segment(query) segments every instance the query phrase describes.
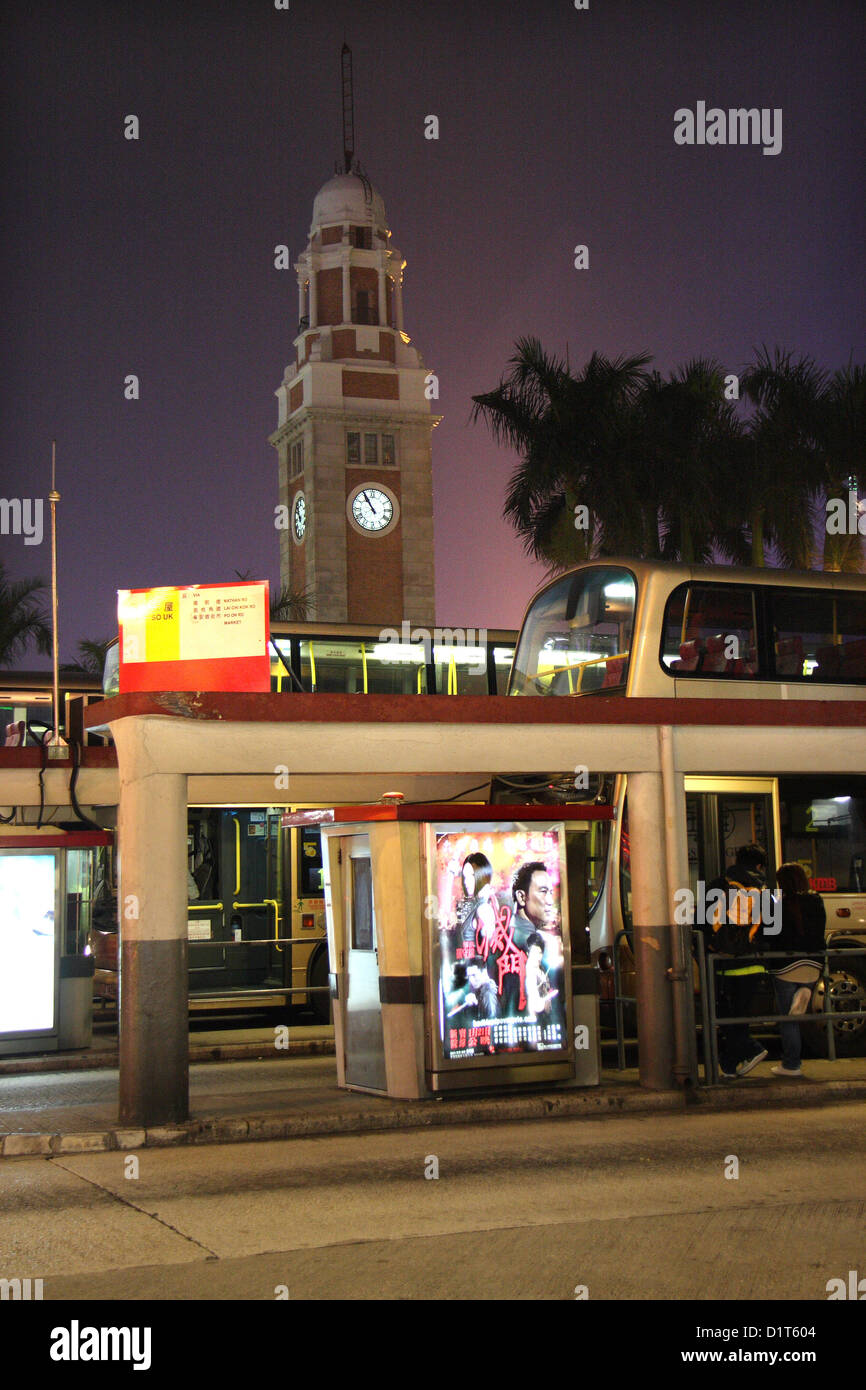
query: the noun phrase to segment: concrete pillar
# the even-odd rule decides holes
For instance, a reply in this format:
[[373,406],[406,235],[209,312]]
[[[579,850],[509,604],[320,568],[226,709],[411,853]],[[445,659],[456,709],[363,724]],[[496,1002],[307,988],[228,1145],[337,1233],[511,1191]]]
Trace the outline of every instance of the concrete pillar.
[[348,252],[342,264],[342,321],[345,323],[352,323],[351,307],[350,264]]
[[667,885],[665,833],[665,808],[661,773],[629,773],[628,782],[628,807],[631,854],[633,934],[637,976],[637,1005],[640,1072],[640,1084],[649,1089],[671,1089],[674,1085],[674,1036],[671,985],[668,974],[671,964],[670,944],[671,932]]
[[675,896],[677,892],[690,886],[684,777],[676,766],[674,730],[668,725],[658,729],[660,763],[665,810],[665,840],[668,902],[668,919],[671,924],[672,997],[675,1049],[674,1073],[677,1084],[696,1086],[698,1081],[697,1045],[694,999],[694,965],[691,940],[692,929],[690,924],[677,925],[674,918]]
[[188,1052],[187,814],[187,778],[182,774],[146,773],[141,767],[143,748],[132,750],[140,766],[129,769],[124,756],[139,731],[129,728],[136,720],[119,720],[114,730],[127,726],[117,738],[120,775],[119,828],[120,868],[119,907],[120,927],[119,1122],[138,1127],[185,1121],[189,1113]]
[[299,276],[298,281],[298,318],[299,324],[305,315],[305,283],[303,277]]

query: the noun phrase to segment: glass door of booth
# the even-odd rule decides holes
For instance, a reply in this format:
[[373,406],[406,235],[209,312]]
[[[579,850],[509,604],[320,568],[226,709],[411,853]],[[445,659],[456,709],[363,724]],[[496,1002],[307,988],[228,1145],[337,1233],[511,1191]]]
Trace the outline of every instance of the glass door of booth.
[[347,940],[347,972],[345,1030],[346,1083],[356,1087],[383,1092],[387,1091],[383,1026],[379,988],[379,966],[369,836],[349,836],[343,842],[343,856],[346,869],[344,876],[344,918]]

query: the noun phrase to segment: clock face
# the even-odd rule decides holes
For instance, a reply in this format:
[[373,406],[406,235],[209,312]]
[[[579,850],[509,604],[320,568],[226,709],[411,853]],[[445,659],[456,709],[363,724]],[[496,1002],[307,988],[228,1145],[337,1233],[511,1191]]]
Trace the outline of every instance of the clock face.
[[369,532],[380,532],[389,527],[394,515],[394,506],[390,496],[377,487],[371,486],[360,489],[354,496],[351,506],[353,517],[360,527]]
[[302,540],[304,536],[306,527],[306,504],[304,494],[300,492],[295,500],[293,511],[293,524],[295,536],[298,541]]

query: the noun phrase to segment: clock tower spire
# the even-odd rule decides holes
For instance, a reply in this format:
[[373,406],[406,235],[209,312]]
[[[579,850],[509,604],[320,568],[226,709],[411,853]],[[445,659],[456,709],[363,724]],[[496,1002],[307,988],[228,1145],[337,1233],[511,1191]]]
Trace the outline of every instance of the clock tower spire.
[[308,594],[313,620],[391,625],[407,619],[432,627],[434,616],[431,433],[441,417],[431,414],[429,372],[404,329],[402,289],[405,260],[391,241],[384,202],[354,160],[351,51],[344,45],[342,55],[344,170],[326,182],[315,197],[307,245],[295,264],[298,280],[298,324],[293,356],[277,392],[279,425],[269,441],[278,452],[280,516],[288,523],[280,532],[282,584]]

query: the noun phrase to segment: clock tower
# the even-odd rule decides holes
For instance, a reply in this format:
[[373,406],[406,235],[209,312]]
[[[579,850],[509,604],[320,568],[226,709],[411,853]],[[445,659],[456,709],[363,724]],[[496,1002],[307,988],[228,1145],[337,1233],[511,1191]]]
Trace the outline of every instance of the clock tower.
[[298,279],[298,325],[293,357],[278,389],[278,427],[269,440],[279,455],[281,583],[308,595],[310,620],[329,622],[399,624],[403,619],[433,627],[434,584],[431,435],[440,418],[431,412],[432,376],[404,329],[402,289],[405,261],[392,243],[383,200],[347,154],[347,171],[330,179],[316,195],[307,245],[295,265]]

